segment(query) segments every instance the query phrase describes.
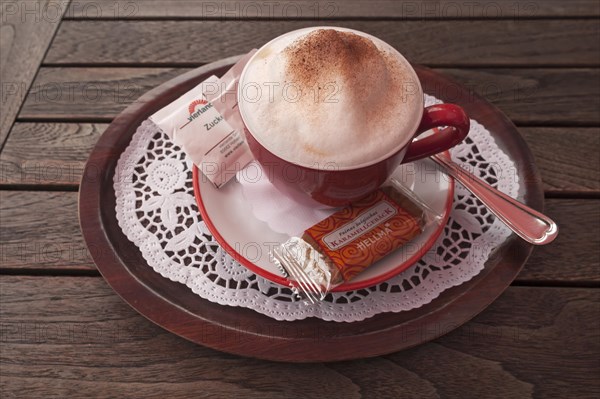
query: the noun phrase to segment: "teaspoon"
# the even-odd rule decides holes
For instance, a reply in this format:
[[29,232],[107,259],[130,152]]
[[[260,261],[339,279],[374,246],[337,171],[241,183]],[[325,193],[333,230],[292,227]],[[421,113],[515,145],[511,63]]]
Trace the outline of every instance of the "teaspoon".
[[558,226],[551,219],[494,188],[446,157],[437,154],[430,157],[434,162],[443,167],[446,173],[458,181],[477,198],[497,217],[519,236],[528,242],[537,245],[543,245],[552,242],[558,234]]

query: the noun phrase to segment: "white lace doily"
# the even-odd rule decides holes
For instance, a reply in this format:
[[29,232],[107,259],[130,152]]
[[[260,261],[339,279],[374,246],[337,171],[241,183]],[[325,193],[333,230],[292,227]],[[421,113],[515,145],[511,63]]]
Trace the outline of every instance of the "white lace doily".
[[[295,299],[290,289],[270,282],[241,266],[220,247],[202,221],[195,202],[192,184],[192,166],[183,152],[150,122],[146,120],[137,130],[130,144],[120,158],[114,178],[117,220],[125,235],[138,247],[149,266],[166,278],[184,284],[202,298],[224,305],[246,307],[278,320],[296,320],[308,317],[317,317],[327,321],[349,322],[362,320],[382,312],[398,312],[417,308],[432,301],[444,290],[468,281],[482,270],[490,252],[507,238],[511,232],[457,182],[453,207],[449,220],[441,236],[429,252],[412,267],[386,282],[361,290],[330,294],[319,305],[309,305]],[[469,169],[497,188],[513,197],[517,196],[519,184],[514,163],[499,149],[489,131],[475,120],[471,120],[471,130],[467,139],[451,151],[453,160]],[[426,95],[426,106],[438,102],[435,98]]]

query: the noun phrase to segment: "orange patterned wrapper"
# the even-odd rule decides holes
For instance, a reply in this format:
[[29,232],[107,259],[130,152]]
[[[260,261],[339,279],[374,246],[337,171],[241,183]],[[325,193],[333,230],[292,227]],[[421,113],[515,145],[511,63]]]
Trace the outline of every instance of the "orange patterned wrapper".
[[341,210],[306,230],[303,237],[309,244],[318,246],[318,251],[326,257],[327,261],[335,267],[343,281],[348,281],[377,261],[414,238],[422,232],[424,221],[422,210],[415,204],[392,187],[387,187],[378,190],[364,199],[348,207]]
[[337,212],[306,230],[301,237],[292,237],[273,251],[273,258],[286,276],[292,277],[291,286],[302,297],[307,298],[313,303],[324,298],[329,290],[351,279],[368,267],[420,234],[425,226],[426,215],[423,208],[403,194],[394,186],[387,186],[378,190],[367,197]]

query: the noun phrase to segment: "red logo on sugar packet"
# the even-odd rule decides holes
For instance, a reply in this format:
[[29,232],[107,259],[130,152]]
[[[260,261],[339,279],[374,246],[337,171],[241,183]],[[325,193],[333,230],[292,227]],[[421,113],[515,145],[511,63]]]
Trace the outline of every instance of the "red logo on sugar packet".
[[204,99],[199,99],[201,100],[195,100],[190,103],[188,109],[190,114],[192,114],[195,112],[196,108],[196,106],[200,105],[204,105],[208,104],[208,101]]
[[[204,99],[199,99],[191,102],[188,107],[189,115],[187,118],[187,122],[178,129],[184,128],[201,115],[209,109],[212,108],[212,103],[210,103]],[[200,107],[196,109],[199,105]]]

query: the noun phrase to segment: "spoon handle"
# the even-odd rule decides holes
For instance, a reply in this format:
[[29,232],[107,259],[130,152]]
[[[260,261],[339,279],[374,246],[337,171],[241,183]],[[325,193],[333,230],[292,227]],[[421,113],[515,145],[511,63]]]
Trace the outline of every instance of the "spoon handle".
[[449,159],[439,155],[434,155],[430,157],[439,165],[443,166],[446,172],[458,181],[477,198],[497,217],[501,220],[514,232],[519,236],[528,242],[537,245],[543,245],[552,242],[556,237],[558,233],[558,226],[551,219],[492,187],[488,184]]

